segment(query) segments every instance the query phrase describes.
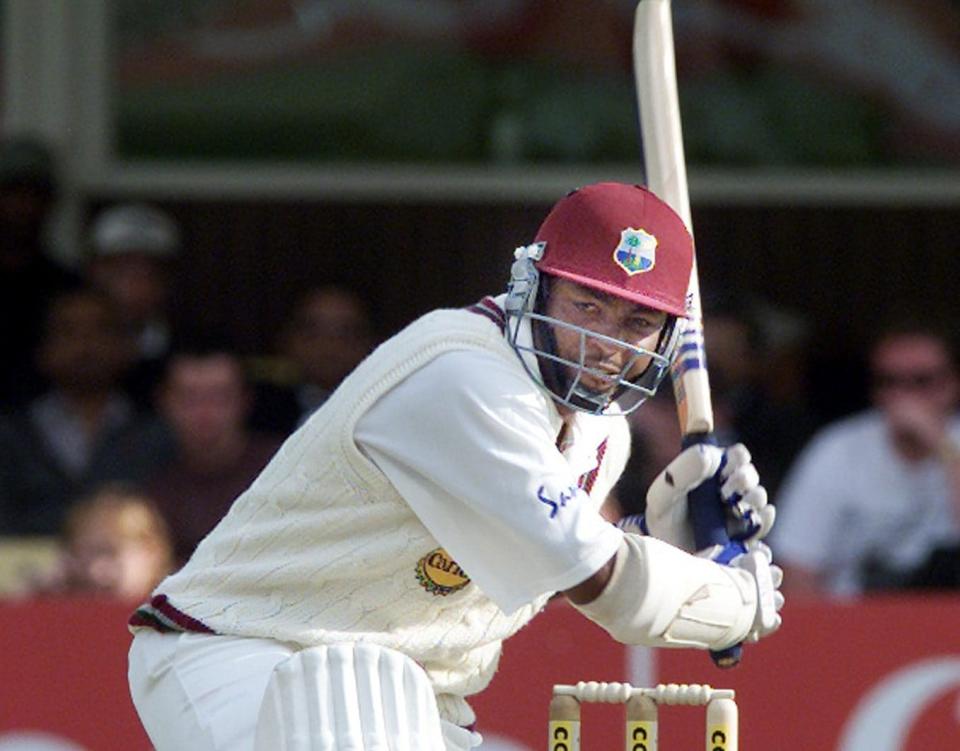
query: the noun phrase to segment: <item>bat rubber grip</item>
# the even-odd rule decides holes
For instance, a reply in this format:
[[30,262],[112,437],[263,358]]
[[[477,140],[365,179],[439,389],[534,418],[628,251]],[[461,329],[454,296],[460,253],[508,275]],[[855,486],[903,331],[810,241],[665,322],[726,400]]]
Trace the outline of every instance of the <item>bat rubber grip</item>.
[[[729,541],[726,525],[726,514],[720,499],[720,480],[714,475],[688,494],[688,509],[696,547],[699,551],[717,545],[726,545]],[[722,669],[736,666],[740,661],[742,654],[742,648],[739,644],[720,651],[711,651],[711,656],[715,664]],[[683,437],[683,448],[699,444],[717,445],[713,433],[691,433]]]

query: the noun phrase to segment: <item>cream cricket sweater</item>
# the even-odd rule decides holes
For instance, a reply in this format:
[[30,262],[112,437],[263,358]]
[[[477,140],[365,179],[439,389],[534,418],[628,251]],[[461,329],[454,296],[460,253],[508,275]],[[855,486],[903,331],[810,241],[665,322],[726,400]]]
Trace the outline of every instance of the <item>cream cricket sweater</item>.
[[[184,568],[167,578],[157,589],[166,611],[151,614],[171,626],[226,634],[270,638],[306,646],[355,641],[374,642],[409,655],[424,667],[437,693],[441,716],[458,725],[469,725],[475,717],[463,698],[486,688],[495,670],[503,640],[521,628],[547,603],[548,593],[506,616],[453,562],[377,467],[355,446],[354,432],[357,422],[378,398],[443,352],[482,348],[522,370],[522,364],[494,321],[466,310],[440,310],[422,317],[372,353],[325,403],[283,446],[253,485],[239,497],[221,523],[205,538]],[[607,453],[615,470],[597,474],[590,497],[604,498],[625,464],[629,438],[623,425],[617,425],[611,437],[617,445]],[[601,418],[615,424],[622,418]]]

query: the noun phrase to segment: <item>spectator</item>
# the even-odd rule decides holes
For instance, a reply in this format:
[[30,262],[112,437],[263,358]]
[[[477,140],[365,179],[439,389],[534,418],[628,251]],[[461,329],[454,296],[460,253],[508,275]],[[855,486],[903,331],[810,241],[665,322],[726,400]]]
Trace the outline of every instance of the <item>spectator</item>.
[[372,349],[376,340],[371,311],[365,302],[353,291],[337,285],[327,285],[311,289],[299,299],[281,332],[280,341],[281,355],[292,365],[295,387],[284,389],[271,388],[265,383],[258,393],[258,405],[253,420],[258,427],[286,434],[301,424],[322,404],[343,379]]
[[152,472],[168,448],[157,418],[137,410],[120,385],[130,361],[131,347],[109,298],[89,288],[66,293],[54,300],[46,316],[37,357],[41,372],[51,383],[48,389],[24,408],[0,420],[0,529],[3,533],[51,535],[60,530],[66,508],[73,499],[110,480],[141,481]]
[[149,404],[159,381],[171,346],[172,330],[168,309],[171,265],[180,248],[180,233],[178,225],[170,216],[155,206],[140,204],[120,204],[105,209],[96,216],[89,231],[87,273],[92,283],[111,297],[120,311],[124,324],[134,338],[136,349],[135,363],[128,377],[129,390],[141,404]]
[[151,498],[133,487],[122,484],[108,484],[70,506],[60,537],[61,557],[54,569],[35,580],[30,588],[30,594],[93,594],[134,601],[149,594],[159,581],[173,570],[173,550],[167,527]]
[[148,487],[170,527],[178,561],[186,560],[200,541],[226,513],[235,497],[245,490],[267,463],[280,444],[280,438],[252,431],[246,426],[251,404],[251,392],[241,360],[229,348],[203,345],[176,351],[171,355],[158,395],[158,408],[173,434],[177,448],[175,457],[152,478]]
[[57,183],[52,153],[40,142],[29,137],[14,137],[0,141],[0,323],[3,327],[3,355],[0,367],[0,406],[11,408],[20,407],[42,391],[42,380],[35,366],[33,355],[40,337],[40,324],[44,310],[54,296],[78,285],[77,276],[51,258],[45,239],[45,233],[58,197]]
[[779,500],[782,513],[772,544],[783,564],[791,593],[842,596],[910,584],[913,574],[937,548],[960,543],[960,423],[956,412],[960,396],[960,380],[947,336],[921,325],[902,325],[886,330],[871,348],[869,362],[872,379],[873,408],[825,427],[805,449],[790,472]]

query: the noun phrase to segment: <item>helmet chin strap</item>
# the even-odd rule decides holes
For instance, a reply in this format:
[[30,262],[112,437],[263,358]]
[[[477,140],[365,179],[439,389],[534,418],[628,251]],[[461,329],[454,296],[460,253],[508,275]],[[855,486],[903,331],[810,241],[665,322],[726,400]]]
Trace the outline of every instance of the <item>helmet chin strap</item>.
[[[537,353],[537,360],[545,386],[554,394],[561,396],[569,391],[570,379],[564,367],[556,360]],[[531,321],[532,336],[535,350],[557,355],[557,342],[554,330],[546,321],[537,319]],[[549,294],[550,276],[540,278],[533,310],[539,313],[546,310],[546,301]]]

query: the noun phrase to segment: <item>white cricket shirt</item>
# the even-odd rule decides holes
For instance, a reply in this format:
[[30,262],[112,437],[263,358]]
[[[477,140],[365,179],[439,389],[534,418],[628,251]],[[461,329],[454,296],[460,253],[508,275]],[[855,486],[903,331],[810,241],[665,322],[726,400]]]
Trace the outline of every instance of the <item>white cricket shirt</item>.
[[584,581],[616,553],[622,533],[597,513],[604,498],[591,496],[580,486],[598,465],[615,480],[627,457],[603,456],[614,443],[607,440],[611,429],[624,429],[622,418],[576,414],[560,453],[556,442],[563,425],[559,414],[524,398],[529,391],[526,374],[492,354],[474,349],[442,354],[382,397],[358,422],[355,435],[358,446],[379,467],[433,535],[447,549],[467,574],[506,614],[546,592],[561,591]]

